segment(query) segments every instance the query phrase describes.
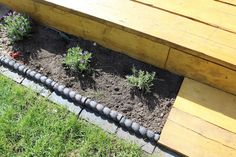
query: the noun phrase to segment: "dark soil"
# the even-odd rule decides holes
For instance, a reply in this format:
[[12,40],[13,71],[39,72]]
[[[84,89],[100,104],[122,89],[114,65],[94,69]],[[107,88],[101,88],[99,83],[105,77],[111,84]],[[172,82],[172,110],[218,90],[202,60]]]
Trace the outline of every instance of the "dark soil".
[[[109,107],[122,113],[131,119],[142,124],[142,125],[159,133],[160,133],[162,129],[176,96],[182,82],[182,77],[173,74],[167,71],[159,69],[131,58],[127,56],[102,47],[93,42],[84,40],[80,38],[69,36],[70,40],[67,39],[61,35],[56,31],[40,25],[34,24],[31,36],[24,40],[10,47],[6,47],[3,49],[12,49],[22,51],[25,55],[25,63],[32,68],[37,70],[59,82],[78,91],[82,95],[87,96],[94,99],[108,107]],[[73,46],[78,46],[92,53],[93,57],[92,62],[93,73],[89,75],[82,75],[78,73],[74,73],[62,66],[63,59],[67,49]],[[134,89],[128,85],[125,76],[130,75],[132,66],[135,66],[137,69],[146,70],[150,72],[155,71],[157,75],[152,90],[151,94],[142,94],[142,92]],[[2,37],[2,41],[4,44],[4,37]]]

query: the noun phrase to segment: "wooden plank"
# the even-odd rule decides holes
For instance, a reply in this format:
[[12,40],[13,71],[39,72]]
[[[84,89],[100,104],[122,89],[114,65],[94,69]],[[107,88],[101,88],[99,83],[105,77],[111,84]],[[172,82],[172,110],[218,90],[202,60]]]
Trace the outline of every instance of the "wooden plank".
[[[173,107],[168,117],[168,119],[183,127],[199,134],[207,138],[222,144],[236,150],[236,134],[235,134],[217,126],[199,118],[182,111],[174,107]],[[187,105],[189,104],[184,104]]]
[[217,28],[221,28],[221,29],[236,33],[236,7],[222,3],[212,0],[208,0],[206,3],[206,0],[175,0],[137,0],[137,2],[140,2],[144,4],[149,5],[158,9],[161,9],[187,18],[213,26]]
[[[227,32],[214,27],[173,14],[157,9],[149,7],[150,6],[141,5],[136,2],[124,0],[101,0],[87,1],[81,0],[73,1],[73,3],[67,1],[53,0],[45,0],[39,2],[44,3],[49,3],[52,5],[58,5],[76,14],[83,14],[90,18],[103,19],[105,23],[110,22],[108,23],[114,27],[118,27],[122,30],[128,31],[141,37],[144,37],[156,41],[158,41],[173,47],[184,50],[185,52],[193,54],[203,58],[230,68],[236,70],[236,57],[235,53],[236,49],[236,34]],[[232,40],[226,40],[220,36],[226,36]],[[214,49],[216,45],[217,49]]]
[[183,127],[175,123],[168,119],[162,131],[159,142],[164,145],[170,148],[182,153],[187,156],[196,157],[231,157],[236,156],[236,150],[209,139],[204,137],[193,131]]
[[[236,34],[231,33],[179,16],[157,9],[130,1],[124,0],[101,0],[87,1],[79,0],[71,2],[56,0],[24,0],[20,1],[8,0],[0,0],[0,2],[8,5],[18,10],[24,11],[28,13],[40,22],[68,33],[80,36],[86,39],[93,40],[104,46],[121,52],[135,58],[162,68],[166,68],[172,71],[209,84],[226,91],[235,94],[236,88],[235,78],[236,64]],[[177,50],[175,55],[172,50],[167,62],[169,47],[173,47],[186,53],[186,55],[180,55]],[[184,56],[182,63],[181,58],[174,58],[173,56]],[[191,60],[195,60],[197,64],[191,64]],[[205,71],[205,68],[214,68],[210,70]],[[188,67],[184,68],[183,65],[191,65]],[[201,68],[197,63],[200,62]],[[195,74],[193,70],[197,70]]]
[[126,54],[130,56],[143,61],[154,65],[163,68],[167,58],[169,47],[167,46],[139,36],[117,28],[113,28],[112,26],[108,25],[103,22],[90,19],[81,15],[80,16],[50,5],[46,5],[42,3],[37,3],[30,0],[15,1],[7,0],[3,2],[18,10],[26,12],[31,14],[36,20],[41,22],[49,26],[54,27],[65,32],[83,37],[83,38],[95,41],[102,45],[112,49]]
[[175,49],[171,49],[169,55],[166,65],[166,69],[175,73],[182,74],[190,78],[193,78],[200,81],[211,85],[214,87],[227,91],[236,95],[236,72],[232,70],[226,68],[214,63],[208,61],[186,53],[179,51]]
[[215,1],[223,3],[234,6],[236,6],[236,0],[215,0]]
[[185,78],[180,90],[177,98],[174,104],[174,108],[175,107],[182,111],[190,114],[199,118],[215,125],[224,129],[233,132],[231,133],[236,133],[236,96],[219,90],[217,89],[190,79]]

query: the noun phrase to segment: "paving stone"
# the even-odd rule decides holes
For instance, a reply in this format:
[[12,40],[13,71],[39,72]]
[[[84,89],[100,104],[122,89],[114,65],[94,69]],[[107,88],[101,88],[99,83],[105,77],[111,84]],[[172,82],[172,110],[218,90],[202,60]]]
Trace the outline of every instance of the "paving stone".
[[2,66],[0,68],[0,73],[6,76],[19,83],[21,83],[23,81],[24,77],[14,72],[13,72]]
[[85,109],[81,112],[80,117],[82,118],[97,126],[102,128],[104,130],[110,133],[115,133],[118,127],[116,124],[109,121],[105,118],[100,116],[101,115],[95,114],[92,110],[86,109]]
[[80,109],[82,108],[73,104],[75,103],[70,102],[66,99],[58,95],[54,92],[48,97],[48,99],[57,104],[61,105],[65,107],[70,111],[76,114],[76,115],[80,113],[82,109]]
[[30,88],[41,95],[45,97],[48,97],[49,96],[51,92],[43,86],[39,84],[34,82],[35,81],[28,80],[30,79],[25,78],[22,82],[21,84],[29,88]]
[[137,137],[129,132],[125,130],[121,129],[123,128],[118,128],[117,135],[118,137],[129,141],[136,144],[141,147],[142,150],[150,154],[152,154],[155,148],[155,147],[156,146],[151,143],[147,141],[145,141],[141,138]]
[[162,147],[164,146],[157,145],[157,146],[154,151],[152,155],[152,157],[182,157],[182,155],[176,153],[170,150],[167,150],[169,149]]

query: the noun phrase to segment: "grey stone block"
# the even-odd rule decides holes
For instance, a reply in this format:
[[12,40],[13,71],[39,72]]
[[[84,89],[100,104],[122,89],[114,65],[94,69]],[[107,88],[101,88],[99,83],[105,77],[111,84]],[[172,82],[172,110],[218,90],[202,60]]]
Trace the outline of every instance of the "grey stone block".
[[4,63],[3,62],[5,58],[3,55],[1,56],[0,57],[0,65]]
[[14,66],[15,62],[16,61],[12,60],[9,62],[9,65],[12,69]]
[[56,82],[53,86],[53,90],[56,91],[58,91],[58,88],[59,84],[57,83]]
[[80,117],[97,126],[110,133],[115,133],[118,127],[116,124],[112,123],[105,118],[101,117],[102,116],[97,115],[90,110],[89,109],[85,109],[81,112]]
[[49,96],[51,92],[43,86],[39,84],[34,82],[35,81],[28,80],[30,79],[25,78],[22,82],[21,84],[29,88],[30,88],[41,95],[45,97],[48,97]]
[[[37,72],[35,71],[31,71],[29,74],[30,77],[33,78],[35,77],[33,76],[35,76]],[[27,73],[29,71],[28,69]]]
[[154,146],[152,143],[145,141],[144,140],[144,139],[138,137],[125,130],[121,129],[123,128],[118,128],[117,135],[120,138],[130,141],[132,143],[136,144],[144,151],[150,154],[152,154],[155,148],[155,144]]
[[71,90],[72,89],[66,88],[64,88],[63,91],[64,96],[67,98],[69,98],[69,94]]
[[40,73],[36,73],[34,76],[34,79],[39,82],[42,75]]
[[138,123],[134,122],[133,122],[131,127],[132,129],[135,133],[139,133],[139,131],[140,125]]
[[152,157],[181,157],[183,156],[179,154],[168,149],[162,146],[158,145],[157,145],[152,155]]
[[131,129],[131,126],[133,122],[129,119],[126,119],[124,123],[126,128],[129,129]]
[[74,101],[75,100],[76,92],[71,90],[69,93],[69,95],[70,99]]
[[92,109],[95,111],[96,111],[96,107],[98,103],[95,101],[90,101],[89,105],[91,108]]
[[30,68],[28,71],[27,69],[26,76],[29,77],[30,77],[30,74],[32,70]]
[[40,82],[44,84],[47,78],[46,76],[41,76],[40,78]]
[[18,70],[21,74],[25,74],[27,72],[28,68],[26,66],[22,65],[21,64],[18,68]]
[[57,91],[61,94],[63,94],[63,91],[65,87],[64,85],[58,85],[56,91]]
[[147,133],[146,134],[149,139],[154,141],[154,139],[155,133],[151,130],[147,130]]
[[123,128],[125,126],[124,122],[125,124],[126,117],[122,117],[119,123]]
[[102,113],[103,112],[104,106],[101,104],[97,104],[96,108],[98,112]]
[[58,95],[54,92],[48,97],[48,99],[57,104],[61,105],[65,107],[70,111],[76,114],[76,115],[80,113],[82,109],[81,108],[81,107],[75,105],[74,103],[70,102],[66,99]]
[[123,116],[121,113],[118,113],[117,117],[117,121],[120,122],[120,121]]
[[54,87],[57,83],[54,81],[53,80],[49,87],[52,89],[54,89]]
[[0,73],[6,76],[19,83],[21,83],[23,81],[24,77],[14,72],[9,70],[6,68],[2,66],[1,68],[0,66]]
[[160,135],[159,134],[155,134],[154,139],[156,141],[158,141],[160,137]]
[[82,96],[81,100],[81,104],[84,105],[85,105],[85,103],[88,98],[83,96]]
[[19,68],[20,64],[19,63],[15,63],[17,64],[14,64],[14,69],[17,70]]
[[107,107],[104,107],[103,111],[104,112],[102,113],[108,117],[111,111],[111,109]]
[[75,97],[75,101],[77,105],[80,105],[81,103],[82,96],[80,94],[76,94]]
[[88,98],[89,99],[86,99],[84,104],[85,104],[86,107],[90,107],[90,103],[92,100]]
[[10,59],[5,57],[5,59],[3,61],[4,64],[7,65],[8,65],[8,64],[10,60]]
[[142,126],[140,126],[139,131],[139,132],[142,136],[146,136],[147,130],[148,129]]
[[113,110],[111,110],[110,115],[110,116],[113,120],[117,121],[118,112]]

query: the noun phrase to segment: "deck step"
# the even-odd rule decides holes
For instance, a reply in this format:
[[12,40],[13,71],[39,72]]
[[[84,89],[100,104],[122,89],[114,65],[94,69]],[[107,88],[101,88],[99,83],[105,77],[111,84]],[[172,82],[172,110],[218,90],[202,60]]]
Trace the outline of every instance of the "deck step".
[[[26,12],[38,21],[44,24],[74,35],[80,36],[86,39],[93,40],[106,47],[123,53],[135,58],[156,66],[210,85],[217,88],[236,95],[236,32],[236,7],[227,4],[212,0],[203,1],[208,4],[199,6],[200,3],[193,0],[186,1],[182,0],[167,1],[161,0],[155,2],[155,8],[151,6],[139,3],[136,1],[143,1],[147,4],[149,0],[91,0],[87,1],[81,0],[72,1],[54,0],[23,0],[19,1],[11,0],[0,0],[0,2],[20,11]],[[190,5],[198,3],[192,6]]]
[[236,156],[236,96],[219,90],[204,84],[185,78],[173,107],[168,117],[168,119],[162,131],[160,139],[160,143],[185,155],[190,156],[197,156],[205,157],[212,156],[216,157],[229,156]]

